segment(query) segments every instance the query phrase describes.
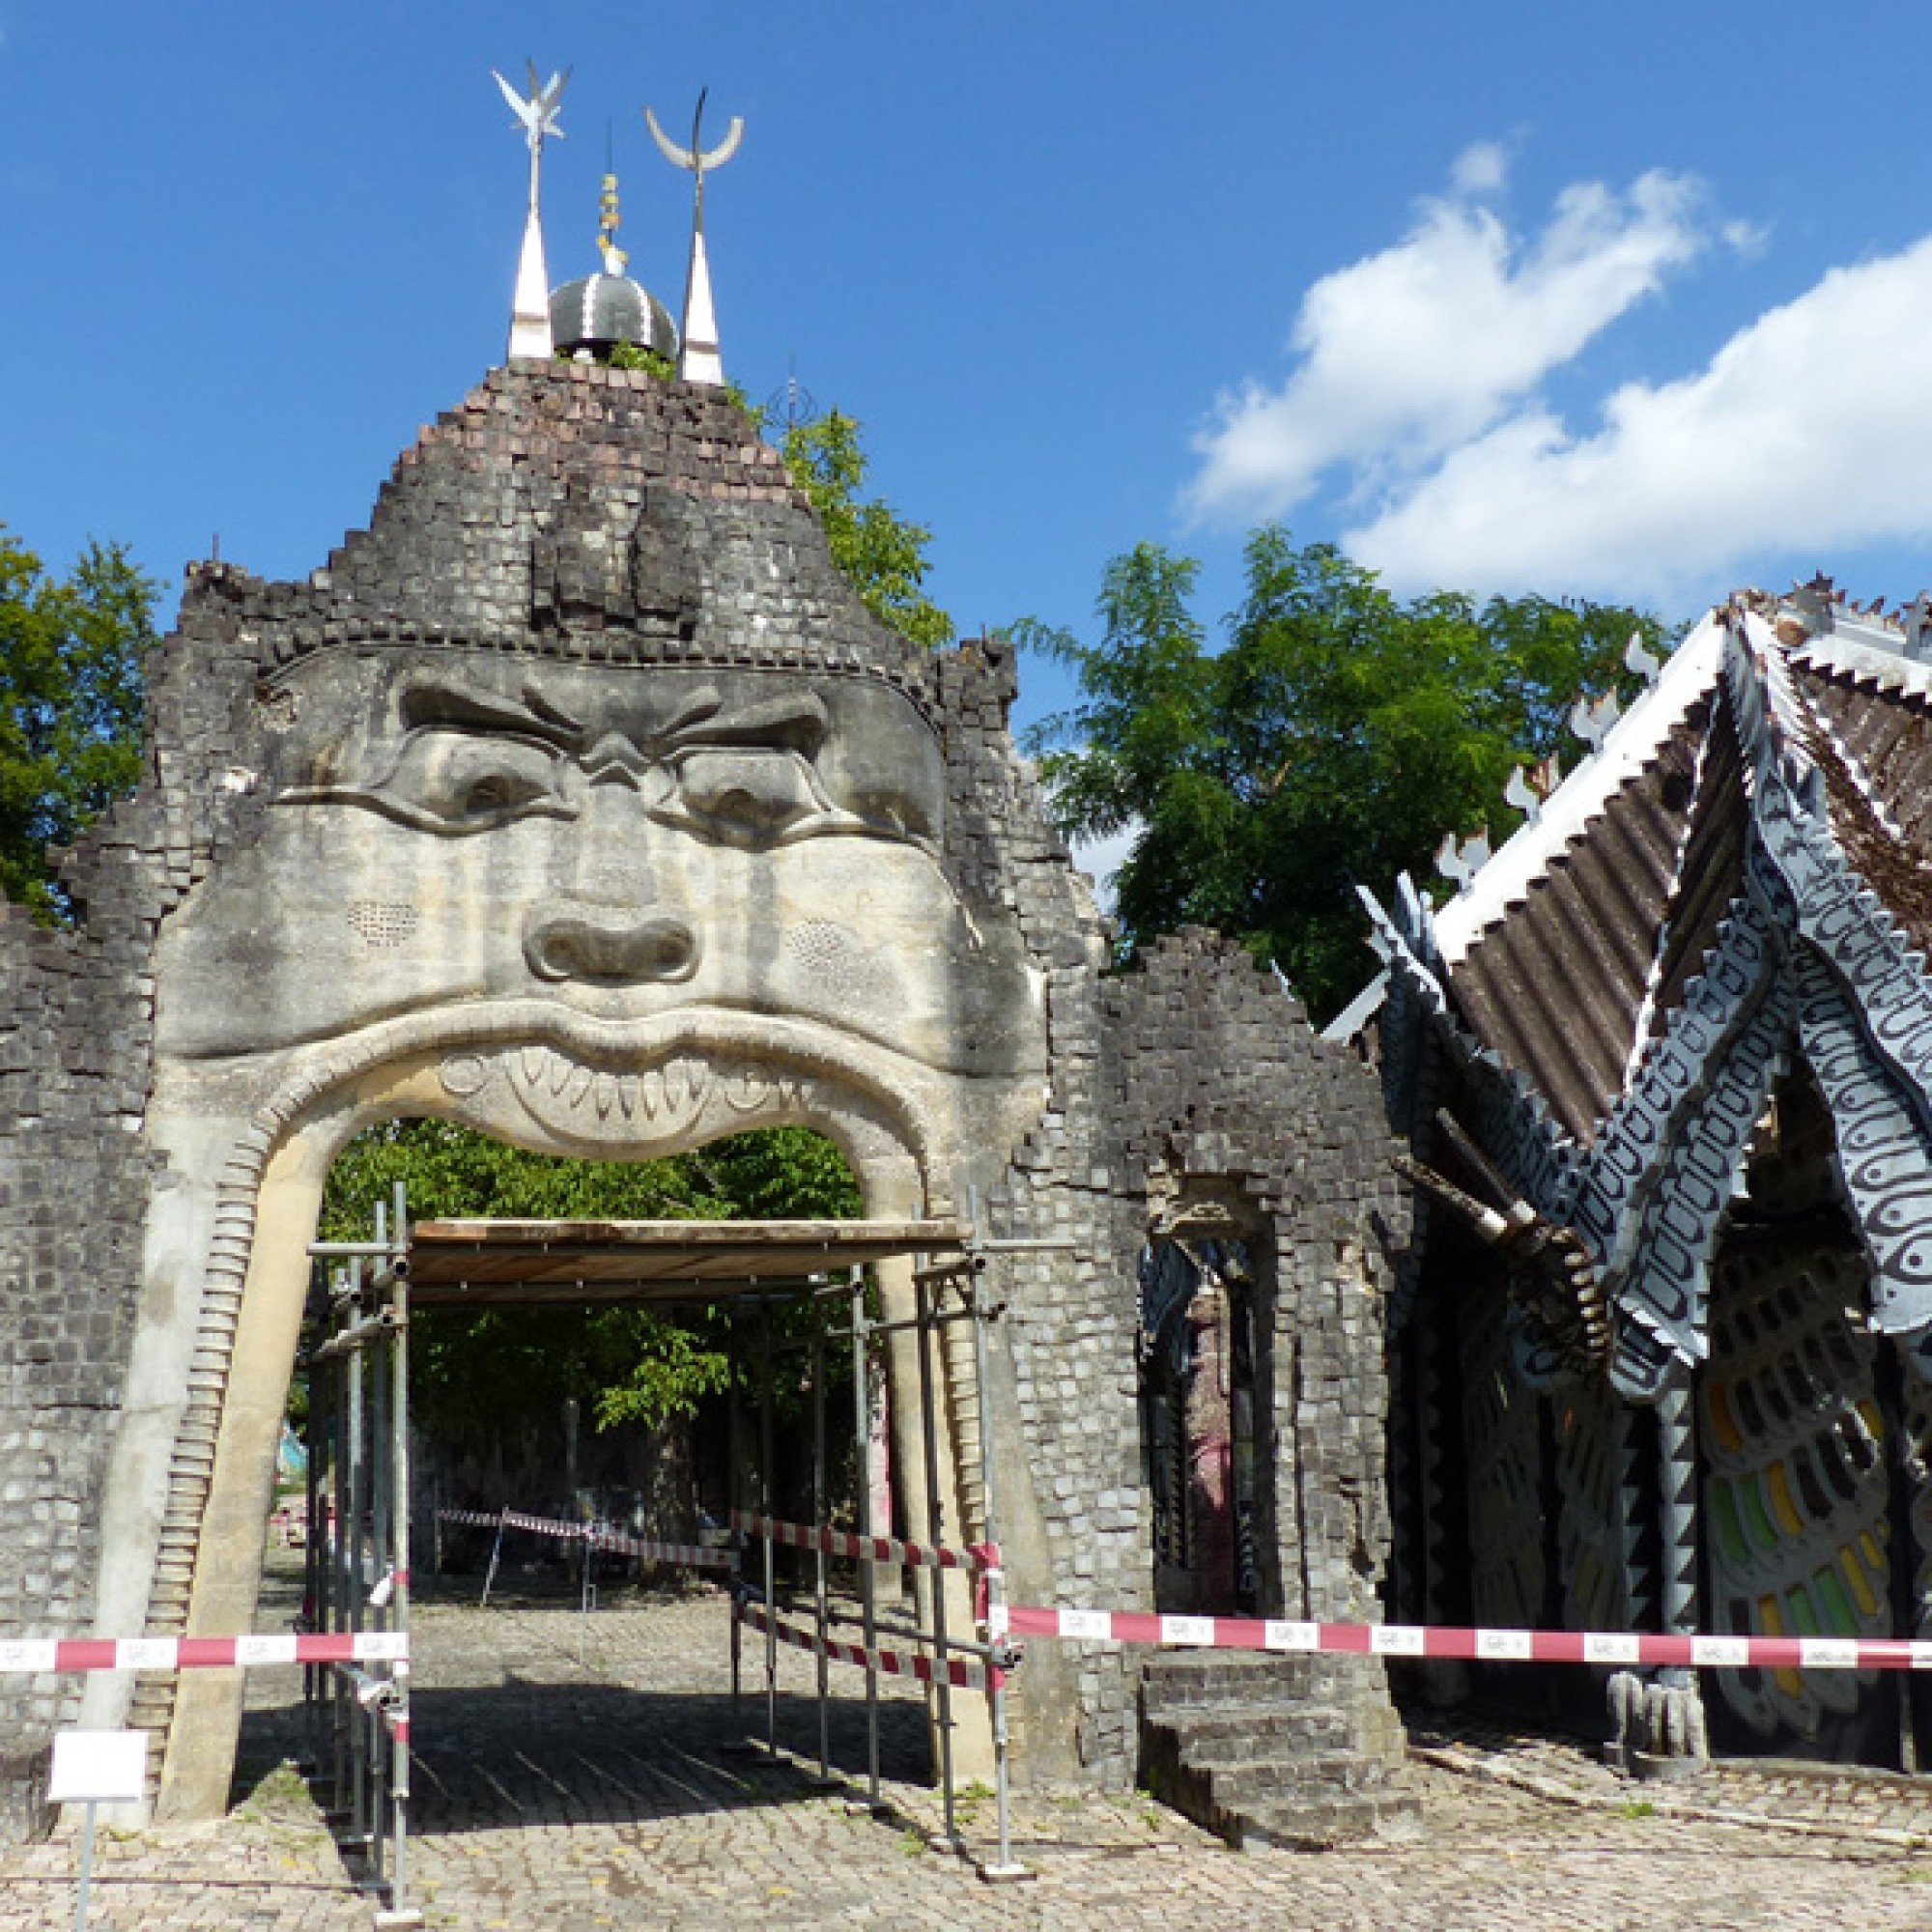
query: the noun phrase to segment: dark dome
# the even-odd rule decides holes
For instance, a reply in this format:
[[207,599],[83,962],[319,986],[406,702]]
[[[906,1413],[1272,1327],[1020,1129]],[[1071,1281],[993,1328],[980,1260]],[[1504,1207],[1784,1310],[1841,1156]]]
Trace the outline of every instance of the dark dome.
[[633,343],[674,360],[678,352],[677,328],[665,305],[637,282],[625,276],[600,272],[569,283],[552,293],[550,306],[554,343],[559,351],[605,351],[619,343]]

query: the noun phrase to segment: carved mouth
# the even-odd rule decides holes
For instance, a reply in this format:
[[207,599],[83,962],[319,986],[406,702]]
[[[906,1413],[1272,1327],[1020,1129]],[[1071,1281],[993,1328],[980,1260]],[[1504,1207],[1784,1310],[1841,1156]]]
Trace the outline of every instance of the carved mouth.
[[512,1060],[512,1085],[523,1106],[547,1126],[582,1137],[606,1138],[627,1125],[653,1137],[693,1128],[706,1112],[716,1108],[727,1117],[720,1125],[736,1124],[727,1118],[798,1105],[805,1083],[797,1074],[749,1062],[719,1063],[680,1054],[647,1069],[616,1071],[595,1068],[546,1044],[531,1044],[518,1050]]
[[515,1079],[520,1097],[543,1120],[580,1116],[585,1123],[608,1122],[613,1117],[649,1125],[675,1125],[700,1112],[713,1080],[712,1068],[704,1062],[680,1058],[641,1072],[614,1072],[593,1068],[548,1046],[532,1045],[523,1048],[515,1061]]

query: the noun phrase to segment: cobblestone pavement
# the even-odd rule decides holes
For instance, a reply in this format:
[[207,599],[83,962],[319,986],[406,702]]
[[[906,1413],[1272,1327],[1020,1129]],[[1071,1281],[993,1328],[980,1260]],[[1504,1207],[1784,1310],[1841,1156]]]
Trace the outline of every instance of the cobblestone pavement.
[[[1029,1795],[1015,1803],[1015,1851],[1037,1876],[1022,1885],[984,1885],[965,1861],[928,1849],[941,1813],[923,1772],[922,1710],[900,1688],[885,1703],[883,1819],[811,1784],[818,1739],[809,1657],[781,1652],[780,1762],[733,1748],[726,1618],[719,1596],[613,1598],[586,1621],[571,1603],[530,1592],[479,1609],[470,1583],[418,1607],[414,1712],[419,1766],[412,1859],[416,1894],[432,1927],[660,1927],[709,1932],[731,1926],[1170,1929],[1179,1914],[1199,1925],[1389,1932],[1555,1932],[1555,1928],[1653,1928],[1673,1932],[1758,1932],[1758,1928],[1932,1928],[1932,1792],[1901,1778],[1719,1769],[1688,1784],[1629,1784],[1573,1747],[1468,1722],[1413,1725],[1422,1825],[1410,1837],[1321,1854],[1230,1851],[1145,1799]],[[102,1834],[91,1925],[156,1932],[218,1925],[311,1932],[370,1926],[373,1907],[356,1893],[305,1789],[283,1760],[301,1748],[297,1672],[253,1676],[236,1811],[220,1825],[174,1833]],[[45,1845],[0,1855],[0,1932],[71,1925],[77,1837],[65,1833]],[[855,1672],[835,1675],[834,1762],[864,1768],[863,1701]],[[971,1850],[992,1852],[991,1802],[972,1796],[961,1809]],[[742,1718],[761,1729],[763,1699],[747,1698]],[[762,1655],[747,1654],[747,1687],[761,1682]]]

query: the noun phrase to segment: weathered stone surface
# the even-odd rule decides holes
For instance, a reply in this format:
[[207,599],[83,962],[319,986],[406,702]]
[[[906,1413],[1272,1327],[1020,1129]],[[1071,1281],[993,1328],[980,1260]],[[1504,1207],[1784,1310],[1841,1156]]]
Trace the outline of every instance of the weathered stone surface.
[[[1147,972],[1108,980],[1106,934],[1010,742],[1011,654],[990,639],[928,654],[885,632],[859,604],[775,455],[719,394],[595,367],[521,365],[495,374],[404,455],[371,517],[306,583],[265,583],[227,564],[195,569],[152,688],[148,781],[69,865],[82,923],[68,935],[0,917],[0,1473],[9,1518],[0,1634],[233,1632],[253,1617],[262,1516],[322,1179],[350,1135],[396,1112],[437,1113],[550,1152],[644,1155],[780,1121],[816,1125],[845,1146],[879,1214],[980,1211],[991,1235],[1062,1244],[1001,1257],[992,1382],[977,1414],[969,1351],[948,1350],[948,1414],[960,1443],[985,1419],[1003,1452],[1001,1510],[1016,1597],[1137,1606],[1149,1593],[1135,1378],[1135,1259],[1153,1210],[1205,1190],[1228,1197],[1272,1260],[1270,1587],[1286,1614],[1366,1614],[1381,1565],[1381,1245],[1401,1233],[1370,1081],[1319,1044],[1277,986],[1200,935],[1162,949]],[[187,1810],[220,1797],[237,1692],[208,1677],[190,1686],[0,1682],[0,1759],[34,1762],[57,1719],[137,1719],[170,1735],[167,1787]],[[1136,1686],[1122,1657],[1070,1646],[1025,1673],[1017,1729],[1036,1769],[1122,1785],[1136,1770]],[[985,1498],[962,1468],[945,1533],[977,1532]],[[1379,1676],[1363,1671],[1364,1711],[1383,1710]]]

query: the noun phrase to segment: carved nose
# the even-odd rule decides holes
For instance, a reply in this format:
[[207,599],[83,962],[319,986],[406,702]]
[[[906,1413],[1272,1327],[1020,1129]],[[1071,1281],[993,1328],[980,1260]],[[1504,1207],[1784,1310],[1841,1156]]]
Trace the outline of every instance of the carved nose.
[[665,916],[638,917],[631,911],[599,912],[581,908],[537,920],[527,931],[524,948],[528,965],[539,978],[552,980],[584,980],[611,983],[681,980],[696,970],[701,951],[698,935],[681,920]]

